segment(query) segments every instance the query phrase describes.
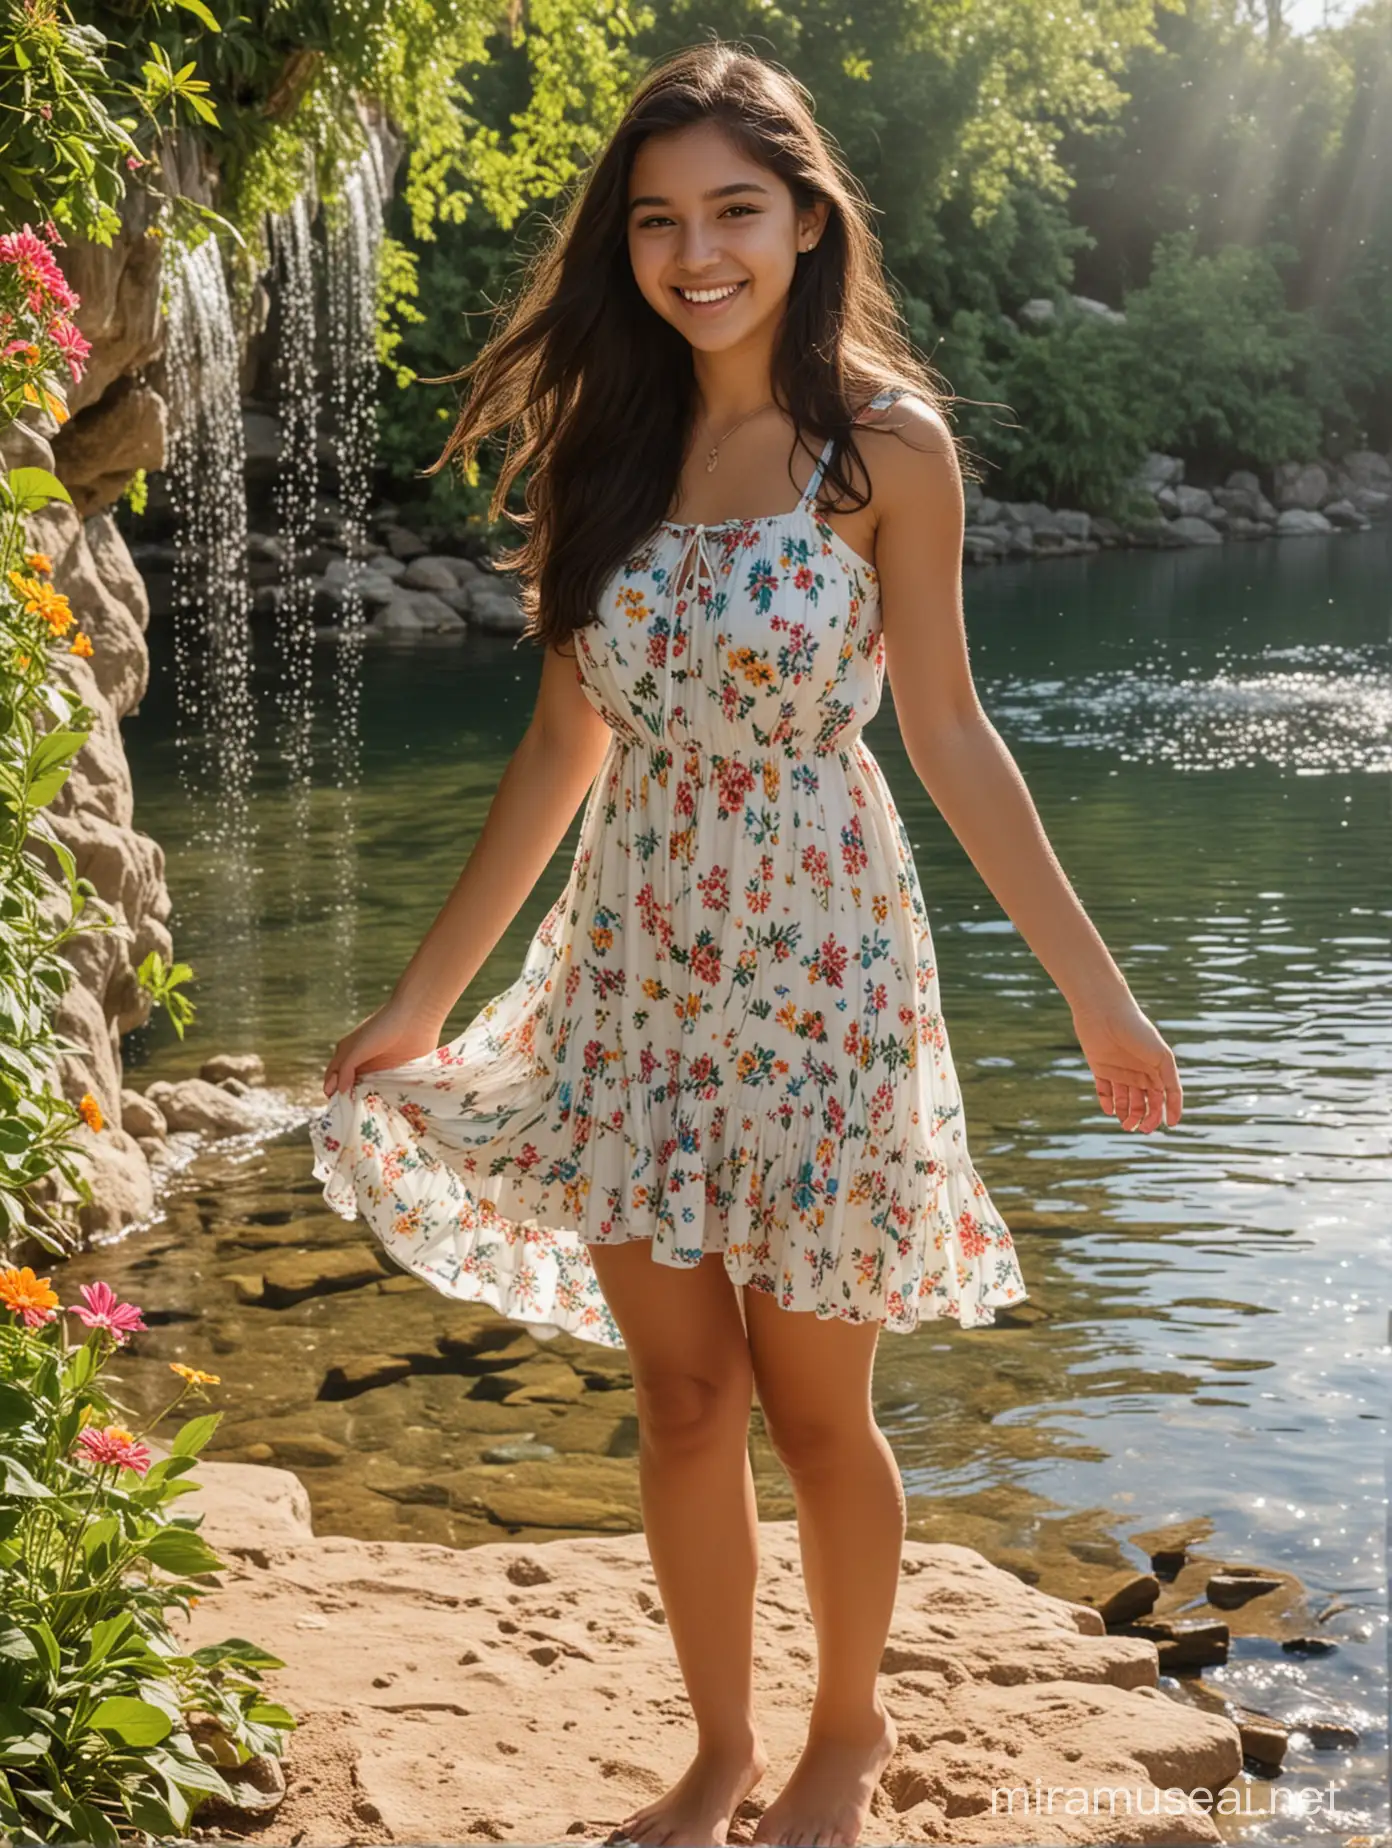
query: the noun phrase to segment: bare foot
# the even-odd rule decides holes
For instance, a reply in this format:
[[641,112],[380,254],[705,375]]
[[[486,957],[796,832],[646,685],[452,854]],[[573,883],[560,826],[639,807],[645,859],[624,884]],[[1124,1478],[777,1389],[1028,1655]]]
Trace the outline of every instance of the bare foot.
[[690,1766],[674,1786],[657,1801],[630,1814],[606,1840],[648,1844],[671,1844],[686,1848],[723,1848],[735,1811],[767,1769],[767,1753],[757,1739],[744,1749],[699,1748]]
[[812,1845],[822,1848],[854,1848],[863,1828],[874,1790],[897,1745],[897,1729],[879,1700],[861,1737],[833,1737],[812,1732],[787,1783],[760,1819],[751,1841],[758,1843]]

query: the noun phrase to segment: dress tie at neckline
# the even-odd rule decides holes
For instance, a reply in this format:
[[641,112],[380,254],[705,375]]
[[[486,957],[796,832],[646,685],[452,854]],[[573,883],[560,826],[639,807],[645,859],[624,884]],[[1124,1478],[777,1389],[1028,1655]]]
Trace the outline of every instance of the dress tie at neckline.
[[[715,597],[717,586],[717,574],[714,559],[707,545],[707,523],[697,522],[692,527],[690,540],[683,548],[674,573],[670,628],[667,642],[661,711],[661,733],[664,741],[669,741],[673,711],[672,694],[674,666],[681,615],[680,608],[684,593],[688,610],[694,606],[699,616],[704,614],[701,596],[703,563],[710,599]],[[719,687],[719,635],[713,629],[708,643],[704,632],[712,626],[704,621],[690,623],[687,630],[690,652],[687,678],[692,680],[697,642],[702,644],[701,684],[704,688]],[[694,572],[689,587],[684,587],[685,573],[694,553]]]

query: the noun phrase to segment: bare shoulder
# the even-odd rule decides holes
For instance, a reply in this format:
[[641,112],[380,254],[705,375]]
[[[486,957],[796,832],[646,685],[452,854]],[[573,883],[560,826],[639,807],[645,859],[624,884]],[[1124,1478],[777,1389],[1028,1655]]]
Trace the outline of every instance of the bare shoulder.
[[949,506],[961,501],[962,489],[956,445],[944,415],[917,392],[906,392],[888,406],[865,408],[856,419],[857,439],[873,479],[873,502],[881,520],[897,508],[914,508],[921,514],[927,504],[946,501]]

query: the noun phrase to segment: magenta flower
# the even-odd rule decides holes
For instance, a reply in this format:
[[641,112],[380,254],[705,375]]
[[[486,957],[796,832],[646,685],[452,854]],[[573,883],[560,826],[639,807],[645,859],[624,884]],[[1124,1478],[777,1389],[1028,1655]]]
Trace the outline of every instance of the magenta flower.
[[68,363],[74,382],[80,381],[84,370],[84,363],[90,352],[90,344],[82,335],[74,324],[61,316],[56,316],[49,326],[50,337]]
[[70,1311],[82,1319],[88,1328],[102,1327],[108,1329],[115,1337],[118,1345],[122,1345],[130,1333],[146,1330],[140,1308],[132,1304],[118,1302],[109,1285],[103,1282],[80,1286],[81,1293],[87,1300],[87,1306],[70,1305]]
[[22,286],[28,290],[28,304],[33,313],[42,313],[46,306],[70,312],[79,306],[79,299],[67,283],[48,245],[26,224],[21,231],[0,235],[0,263],[17,267]]
[[135,1441],[131,1433],[113,1424],[102,1431],[84,1429],[78,1435],[77,1448],[91,1461],[99,1465],[112,1465],[131,1469],[142,1475],[149,1469],[151,1462],[150,1452],[146,1446]]

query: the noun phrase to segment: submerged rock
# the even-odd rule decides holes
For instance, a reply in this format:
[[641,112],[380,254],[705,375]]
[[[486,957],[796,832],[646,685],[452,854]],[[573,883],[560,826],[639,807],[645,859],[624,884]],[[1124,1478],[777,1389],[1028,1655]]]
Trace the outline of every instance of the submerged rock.
[[263,1274],[264,1300],[269,1307],[288,1307],[310,1296],[358,1287],[378,1280],[384,1272],[375,1247],[362,1244],[285,1255],[267,1264]]

